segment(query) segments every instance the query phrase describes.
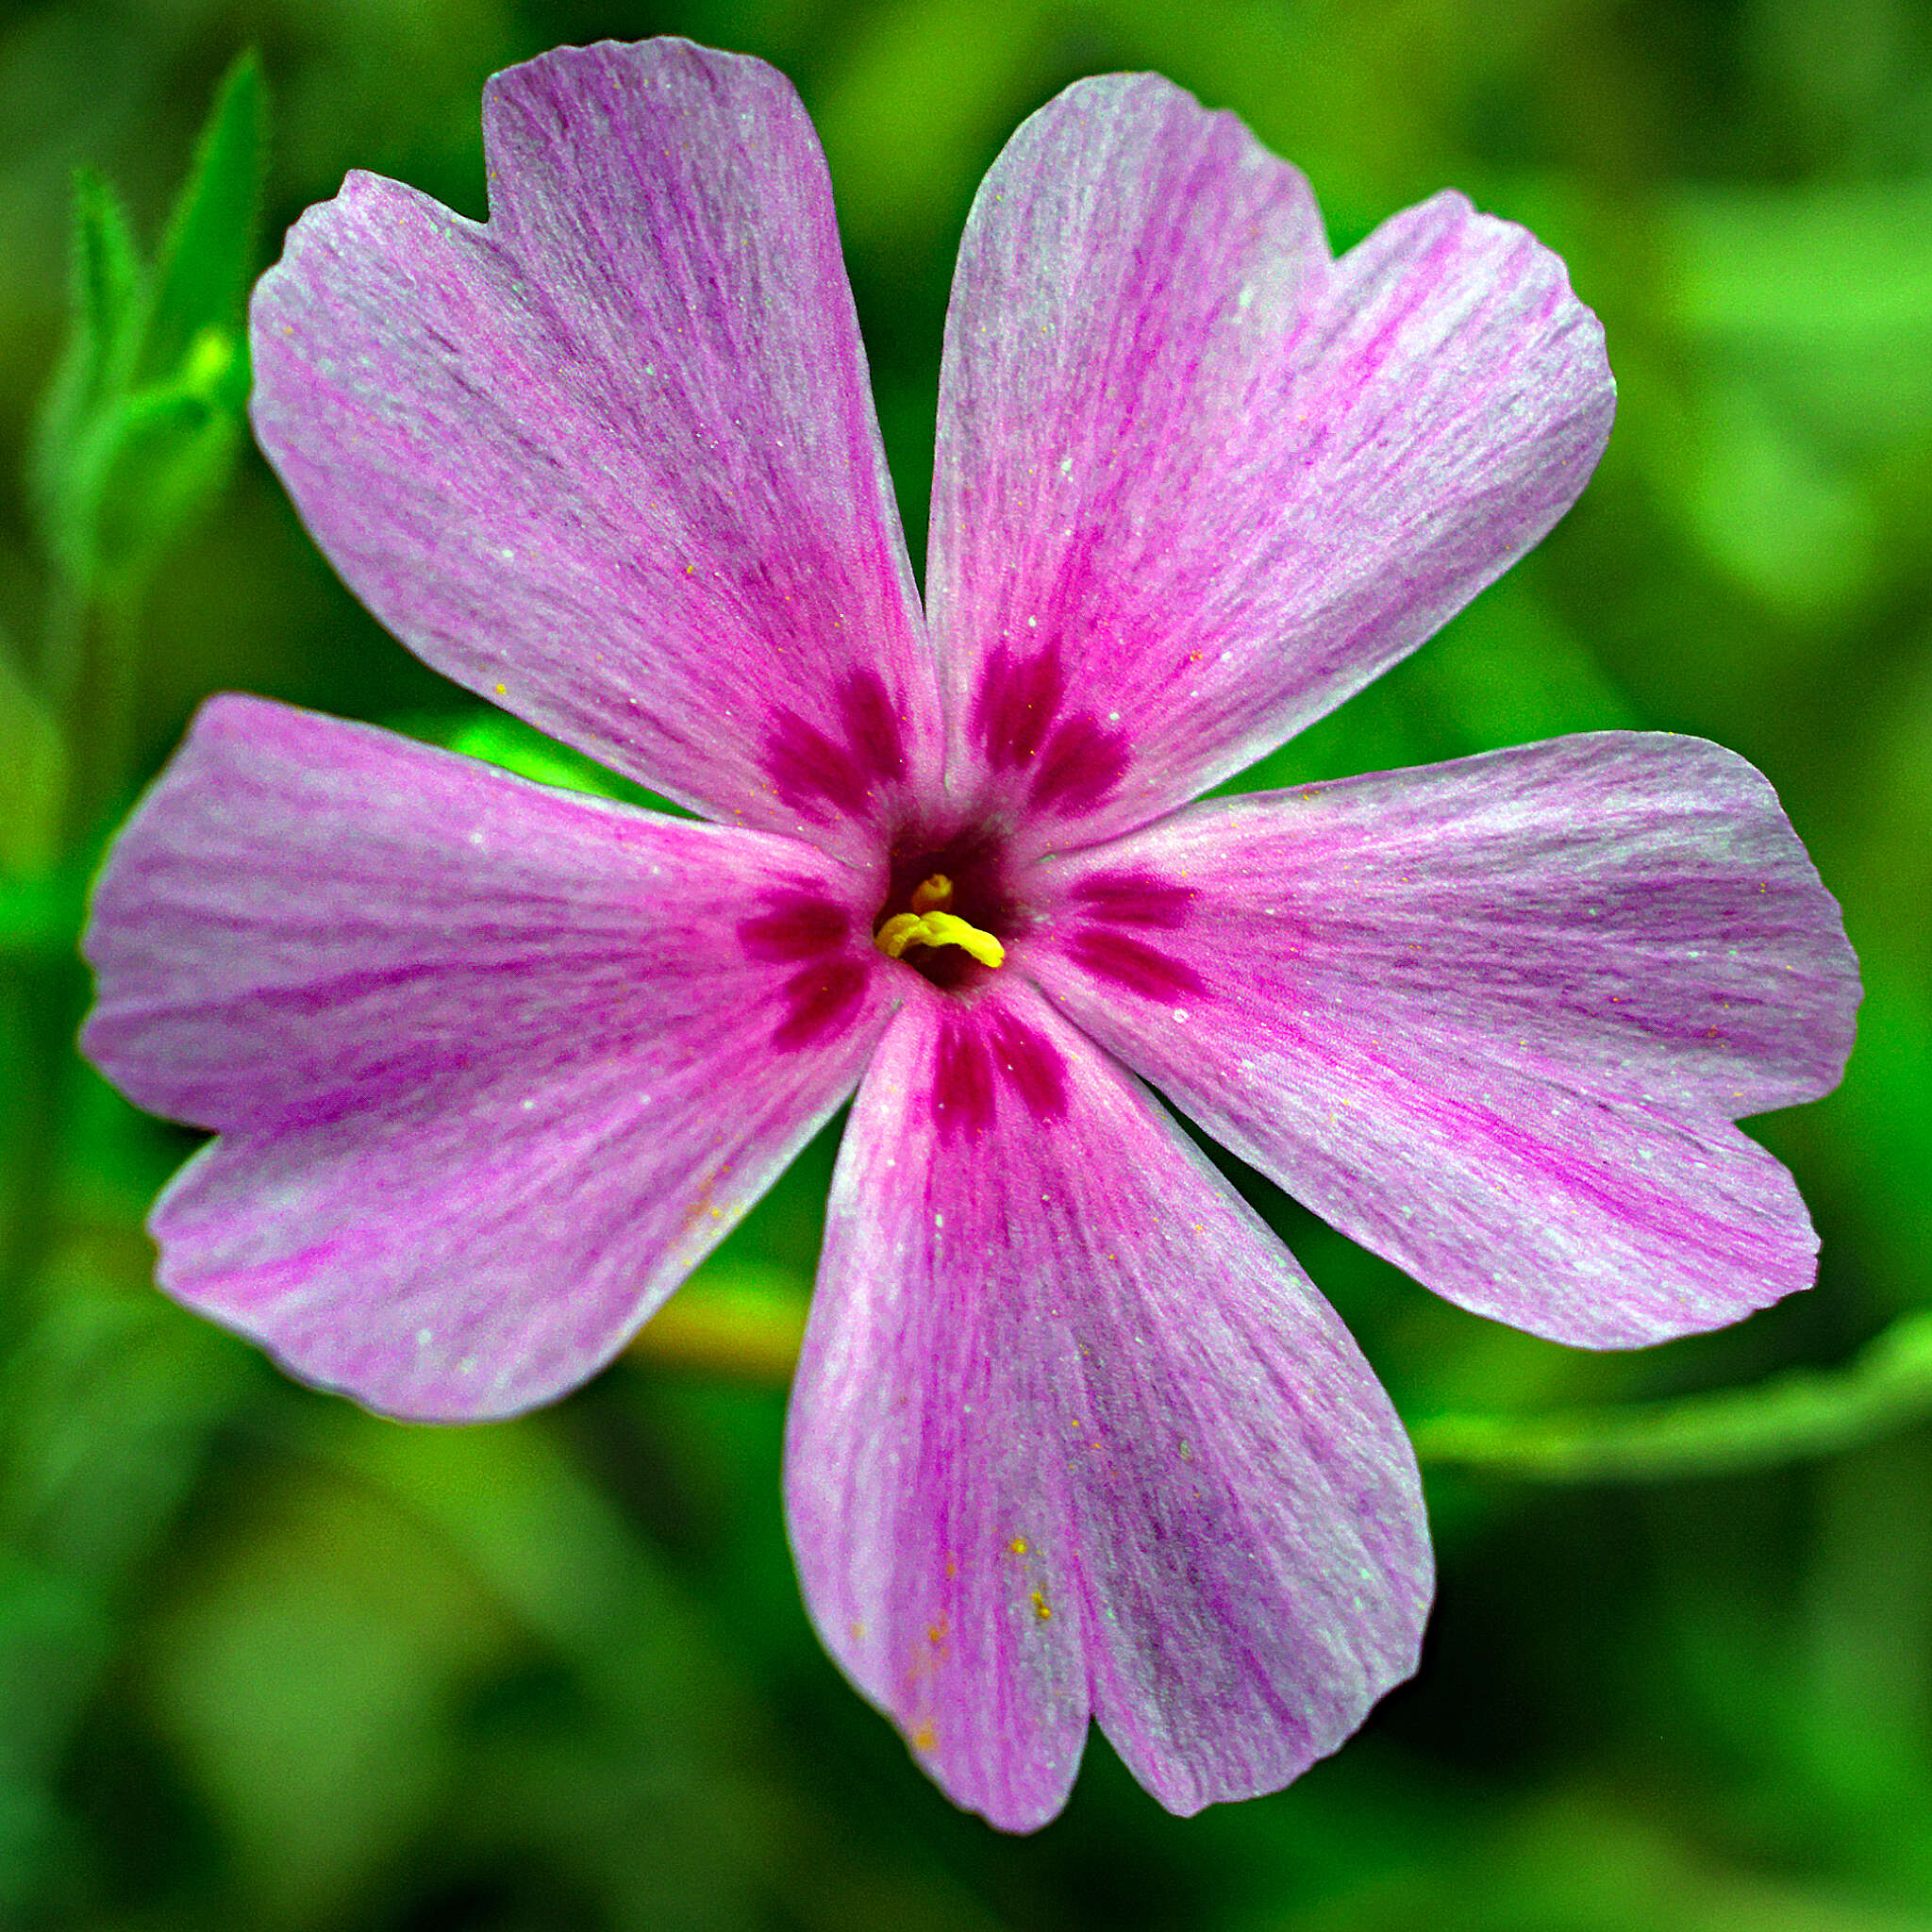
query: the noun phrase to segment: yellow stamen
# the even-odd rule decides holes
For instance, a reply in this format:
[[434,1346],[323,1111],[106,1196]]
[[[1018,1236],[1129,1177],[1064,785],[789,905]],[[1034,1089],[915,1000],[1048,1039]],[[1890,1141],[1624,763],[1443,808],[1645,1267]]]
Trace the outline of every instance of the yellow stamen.
[[911,910],[917,914],[950,910],[953,899],[953,884],[949,877],[941,874],[934,874],[915,888],[910,897]]
[[895,915],[882,925],[874,936],[874,945],[889,958],[901,958],[908,946],[924,936],[924,921],[921,916],[908,912]]
[[988,967],[999,967],[1005,959],[1005,949],[999,939],[943,910],[921,914],[910,912],[895,915],[883,924],[874,937],[874,943],[888,958],[898,958],[914,943],[931,946],[957,945]]

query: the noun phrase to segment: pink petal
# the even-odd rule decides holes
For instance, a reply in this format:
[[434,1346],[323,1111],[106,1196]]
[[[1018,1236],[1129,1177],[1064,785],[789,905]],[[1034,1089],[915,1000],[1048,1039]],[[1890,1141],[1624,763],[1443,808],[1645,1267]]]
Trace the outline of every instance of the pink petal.
[[1540,1334],[1584,1346],[1635,1345],[1727,1323],[1812,1281],[1816,1241],[1790,1175],[1730,1121],[1820,1095],[1837,1083],[1851,1042],[1859,981],[1837,910],[1761,775],[1731,753],[1692,739],[1608,732],[1557,741],[1434,767],[1199,806],[1130,838],[1046,867],[1060,898],[1052,931],[1029,941],[1028,966],[1073,1016],[1220,1139],[1338,1227],[1461,1305]]
[[1614,396],[1596,320],[1571,293],[1561,262],[1524,232],[1447,193],[1394,218],[1341,260],[1332,262],[1307,183],[1226,114],[1210,114],[1158,75],[1116,75],[1077,83],[1021,127],[987,178],[967,224],[947,326],[928,592],[952,727],[952,782],[1027,819],[1039,844],[1084,842],[1143,822],[1246,765],[1376,676],[1542,537],[1581,491],[1608,433]]
[[376,730],[232,696],[215,700],[117,843],[97,891],[86,946],[101,983],[85,1049],[142,1106],[221,1131],[164,1194],[154,1214],[162,1284],[181,1300],[261,1341],[298,1374],[400,1416],[450,1420],[508,1413],[556,1396],[600,1368],[708,1251],[852,1088],[891,998],[843,869],[801,842],[671,820],[547,789]]
[[559,51],[493,77],[484,97],[492,218],[480,227],[401,185],[358,174],[297,225],[254,301],[255,427],[315,538],[358,594],[413,651],[464,685],[650,786],[714,817],[837,841],[938,766],[937,703],[817,141],[791,85],[760,61],[664,41]]
[[791,1532],[809,1605],[824,1641],[863,1692],[895,1720],[947,1793],[1006,1829],[1033,1829],[1060,1808],[1074,1777],[1090,1710],[1142,1783],[1174,1811],[1278,1788],[1346,1738],[1377,1697],[1412,1670],[1430,1588],[1430,1557],[1414,1463],[1396,1416],[1344,1329],[1280,1245],[1138,1086],[1064,1024],[1029,985],[1009,975],[976,1005],[918,996],[886,1032],[856,1103],[836,1174],[824,1259],[790,1419],[787,1479]]

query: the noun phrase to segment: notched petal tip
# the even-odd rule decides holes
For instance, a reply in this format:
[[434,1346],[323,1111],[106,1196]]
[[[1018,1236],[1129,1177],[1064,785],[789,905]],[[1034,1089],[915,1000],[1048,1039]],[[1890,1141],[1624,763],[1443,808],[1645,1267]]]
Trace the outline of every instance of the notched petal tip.
[[[788,1517],[808,1603],[828,1646],[953,1799],[1008,1830],[1035,1829],[1064,1803],[1091,1716],[1146,1788],[1176,1812],[1279,1787],[1342,1740],[1379,1695],[1414,1667],[1432,1573],[1413,1452],[1360,1354],[1275,1241],[1151,1101],[1023,982],[1008,980],[962,1013],[939,1001],[908,1004],[882,1042],[856,1103],[834,1183],[824,1259],[787,1431]],[[1019,1065],[1042,1066],[1053,1063],[1031,1112]]]
[[108,1074],[144,1107],[219,1130],[156,1207],[162,1282],[181,1300],[263,1344],[297,1374],[390,1414],[439,1421],[507,1415],[553,1398],[597,1370],[723,1237],[854,1086],[885,1013],[875,977],[838,954],[855,921],[845,869],[794,841],[667,818],[548,788],[392,734],[244,698],[213,700],[116,845],[99,887],[89,943],[102,990],[87,1038]]
[[[1029,949],[1029,965],[1069,1013],[1226,1144],[1333,1224],[1463,1306],[1571,1345],[1623,1349],[1724,1324],[1813,1282],[1818,1241],[1790,1174],[1732,1122],[1824,1092],[1839,1078],[1858,997],[1857,972],[1837,910],[1762,775],[1721,747],[1663,734],[1594,733],[1449,763],[1198,805],[1091,859],[1073,854],[1057,868],[1070,910]],[[1137,871],[1186,883],[1195,895],[1175,926],[1137,931],[1107,911],[1137,901],[1109,877]],[[1206,991],[1157,1025],[1121,993],[1158,993],[1170,960],[1195,973]]]
[[1276,746],[1402,658],[1544,535],[1579,493],[1602,452],[1615,407],[1601,329],[1548,248],[1451,192],[1397,216],[1336,260],[1306,180],[1234,122],[1156,79],[1118,77],[1061,95],[1024,126],[989,174],[964,235],[947,326],[929,585],[932,620],[949,683],[953,777],[1024,813],[1039,847],[1086,845],[1149,822]]
[[878,435],[821,149],[790,82],[758,60],[666,42],[561,50],[496,75],[484,102],[491,217],[481,226],[395,183],[361,175],[299,223],[253,302],[256,431],[315,541],[378,619],[434,668],[649,788],[715,820],[793,833],[853,857],[898,790],[935,774],[941,722],[921,617]]

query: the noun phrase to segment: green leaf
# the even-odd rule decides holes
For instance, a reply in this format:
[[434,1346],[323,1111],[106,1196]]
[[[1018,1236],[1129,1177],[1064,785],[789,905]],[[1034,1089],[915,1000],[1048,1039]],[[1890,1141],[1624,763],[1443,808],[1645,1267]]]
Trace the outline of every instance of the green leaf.
[[88,595],[126,596],[227,475],[249,382],[242,314],[261,202],[265,148],[265,101],[259,63],[246,53],[225,76],[169,223],[153,278],[143,272],[125,214],[106,182],[86,172],[77,178],[74,313],[70,339],[43,408],[36,446],[33,484],[43,545],[68,585]]
[[1753,1387],[1657,1403],[1533,1417],[1439,1417],[1411,1425],[1410,1435],[1422,1461],[1549,1482],[1658,1481],[1740,1472],[1841,1452],[1932,1414],[1932,1309],[1897,1318],[1848,1367],[1831,1372],[1795,1371]]
[[75,489],[76,509],[86,516],[87,543],[74,558],[75,580],[108,599],[130,595],[150,574],[163,553],[225,482],[242,440],[240,416],[203,389],[183,382],[137,394],[105,424],[84,455]]
[[[252,51],[242,54],[227,71],[199,139],[192,166],[177,199],[158,256],[153,301],[139,366],[149,378],[186,377],[199,346],[212,330],[240,341],[238,326],[255,252],[266,162],[266,97],[259,61]],[[224,363],[224,399],[239,408],[247,385],[241,357]]]
[[63,561],[85,546],[85,534],[75,526],[74,485],[80,450],[102,409],[125,392],[140,344],[145,303],[145,277],[126,214],[111,188],[92,171],[81,170],[75,177],[70,331],[36,425],[30,471],[31,496],[47,553]]

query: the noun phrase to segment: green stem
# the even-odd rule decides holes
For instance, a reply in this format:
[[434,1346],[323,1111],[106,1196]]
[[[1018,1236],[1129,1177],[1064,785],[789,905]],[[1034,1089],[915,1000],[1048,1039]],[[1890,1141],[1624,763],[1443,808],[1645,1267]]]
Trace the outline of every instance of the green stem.
[[[60,1150],[71,1113],[76,1070],[73,1044],[87,993],[70,927],[30,937],[6,959],[0,1020],[10,1085],[8,1113],[18,1127],[0,1147],[0,1285],[10,1309],[24,1309],[54,1238]],[[50,910],[76,912],[79,885],[106,823],[127,783],[140,671],[138,599],[92,595],[57,573],[48,592],[40,666],[45,701],[63,740],[65,793],[60,809],[60,868],[43,891]]]
[[0,983],[0,1023],[6,1033],[7,1058],[14,1068],[8,1109],[12,1126],[0,1152],[6,1163],[0,1178],[0,1301],[11,1321],[24,1319],[32,1288],[53,1241],[60,1168],[59,1158],[72,1100],[75,1067],[73,1043],[83,1003],[79,974],[72,958],[58,957],[9,960]]
[[1412,1425],[1411,1436],[1423,1462],[1553,1483],[1661,1481],[1741,1472],[1840,1453],[1932,1416],[1932,1309],[1900,1316],[1844,1368],[1829,1371],[1792,1371],[1756,1386],[1667,1401],[1529,1417],[1440,1416]]
[[80,588],[57,570],[50,582],[42,628],[40,670],[42,691],[51,716],[65,732],[71,724],[88,657],[89,600]]
[[63,734],[68,752],[68,789],[63,824],[65,852],[74,859],[103,832],[103,819],[123,794],[128,778],[141,674],[140,603],[137,594],[90,595],[68,583],[58,583],[50,594],[43,641],[42,669],[47,703]]

